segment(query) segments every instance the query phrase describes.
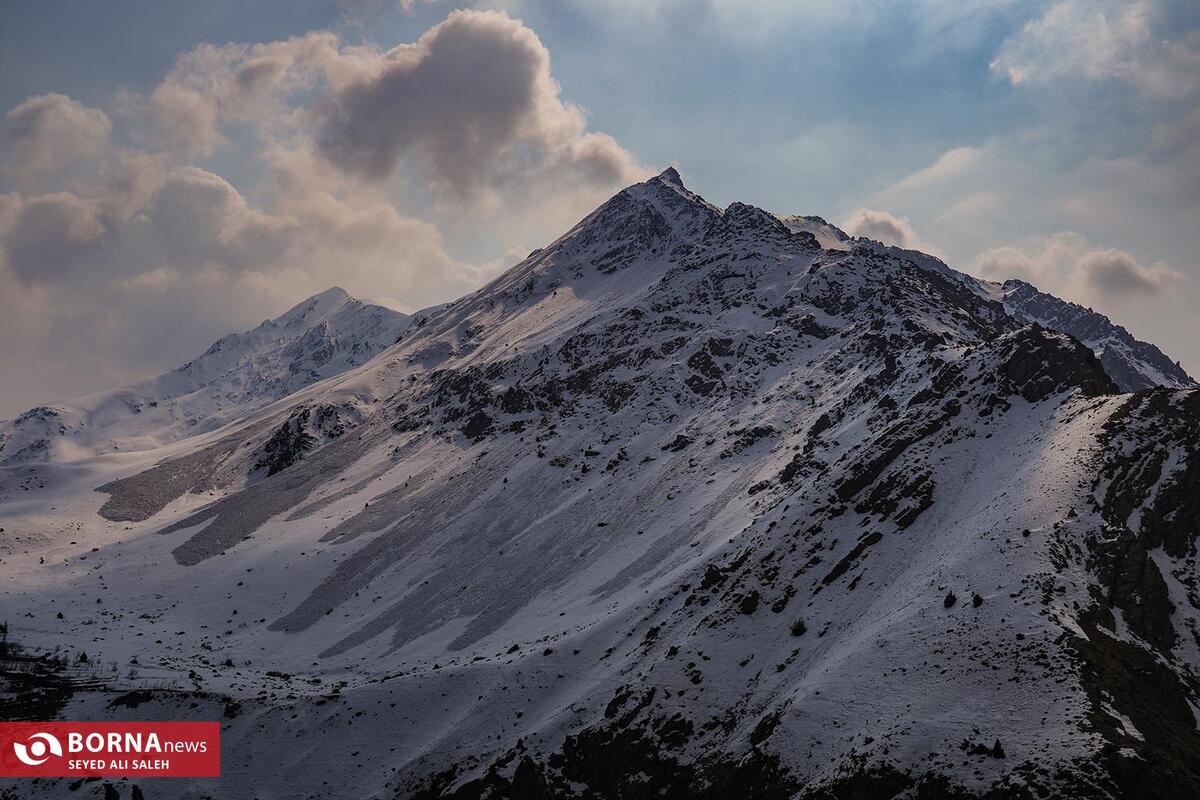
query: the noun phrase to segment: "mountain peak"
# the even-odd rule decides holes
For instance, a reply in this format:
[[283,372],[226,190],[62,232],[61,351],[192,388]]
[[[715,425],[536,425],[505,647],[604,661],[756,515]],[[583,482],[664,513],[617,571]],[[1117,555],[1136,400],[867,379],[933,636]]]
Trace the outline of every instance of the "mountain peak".
[[686,188],[679,173],[675,167],[669,166],[656,177],[660,180],[674,185],[682,189]]
[[303,300],[295,305],[286,312],[273,320],[268,320],[265,324],[287,324],[316,317],[322,317],[335,310],[346,302],[353,299],[345,290],[338,286],[334,286]]
[[343,299],[351,296],[341,286],[333,286],[315,295],[311,299]]

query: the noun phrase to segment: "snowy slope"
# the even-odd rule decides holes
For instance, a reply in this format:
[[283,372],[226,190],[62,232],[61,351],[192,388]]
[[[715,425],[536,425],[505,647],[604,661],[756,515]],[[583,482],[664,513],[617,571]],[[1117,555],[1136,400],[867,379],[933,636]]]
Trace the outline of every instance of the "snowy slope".
[[214,343],[204,354],[172,371],[143,382],[64,403],[34,408],[9,421],[0,421],[0,463],[13,464],[49,460],[65,461],[111,451],[141,450],[214,429],[319,380],[336,375],[361,364],[395,342],[411,321],[407,315],[358,300],[335,287],[305,300],[282,315],[246,332],[231,334]]
[[[928,257],[857,240],[837,251],[752,205],[711,206],[670,171],[616,195],[570,231],[485,287],[428,317],[375,359],[216,430],[151,451],[0,470],[1,599],[23,644],[105,663],[111,692],[77,691],[58,705],[66,718],[222,719],[224,778],[171,784],[171,797],[1123,797],[1188,797],[1200,778],[1200,736],[1196,729],[1200,628],[1194,541],[1200,530],[1200,391],[1164,389],[1122,395],[1093,352],[1071,336],[1016,318],[977,282]],[[42,795],[80,796],[47,782]]]
[[788,229],[795,233],[807,232],[812,234],[823,248],[835,250],[849,250],[851,246],[851,237],[835,225],[829,223],[821,217],[812,215],[782,215],[778,218]]

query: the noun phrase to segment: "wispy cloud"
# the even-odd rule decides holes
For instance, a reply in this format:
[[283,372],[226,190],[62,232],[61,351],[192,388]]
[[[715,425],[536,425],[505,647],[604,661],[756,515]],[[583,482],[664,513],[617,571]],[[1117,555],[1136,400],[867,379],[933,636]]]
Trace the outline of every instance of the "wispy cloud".
[[992,71],[1004,75],[1013,85],[1035,85],[1070,79],[1097,81],[1121,81],[1161,97],[1178,98],[1194,95],[1200,87],[1200,34],[1188,33],[1179,36],[1169,29],[1162,6],[1152,0],[1059,0],[1050,5],[1044,14],[1026,23],[1017,33],[1006,40],[991,65]]

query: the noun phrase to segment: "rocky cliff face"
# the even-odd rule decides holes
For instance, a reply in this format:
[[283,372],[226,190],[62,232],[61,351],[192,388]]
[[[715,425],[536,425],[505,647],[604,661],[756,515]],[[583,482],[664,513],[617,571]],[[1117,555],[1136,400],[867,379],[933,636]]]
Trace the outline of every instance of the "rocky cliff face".
[[[108,473],[87,512],[99,550],[58,577],[102,578],[114,613],[102,629],[77,627],[91,597],[34,580],[13,596],[14,607],[63,608],[43,635],[70,642],[86,635],[109,655],[191,672],[205,714],[229,698],[240,703],[226,730],[222,791],[246,797],[272,790],[282,767],[292,788],[319,794],[328,785],[372,797],[1050,797],[1185,796],[1200,780],[1198,609],[1195,569],[1198,391],[1165,387],[1124,395],[1094,350],[1069,334],[1016,316],[990,288],[928,256],[858,240],[826,248],[818,235],[745,204],[714,208],[669,172],[623,191],[566,234],[487,286],[434,314],[375,359],[335,380],[316,383],[247,422],[199,438],[193,447]],[[303,743],[294,755],[265,767],[248,744],[269,735]],[[186,701],[159,693],[138,711],[179,716]],[[83,697],[77,712],[112,714]]]

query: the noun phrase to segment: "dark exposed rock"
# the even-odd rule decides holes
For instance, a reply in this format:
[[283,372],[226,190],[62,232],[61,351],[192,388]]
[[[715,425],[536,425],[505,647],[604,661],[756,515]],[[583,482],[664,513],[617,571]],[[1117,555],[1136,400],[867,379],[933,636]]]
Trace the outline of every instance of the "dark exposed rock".
[[1128,331],[1095,311],[1040,292],[1031,284],[1018,280],[1007,280],[1003,285],[1005,306],[1021,319],[1041,324],[1071,335],[1091,347],[1105,343],[1100,359],[1105,371],[1123,391],[1135,391],[1156,386],[1155,379],[1148,374],[1147,366],[1180,387],[1196,385],[1178,363],[1172,361],[1154,345],[1136,340]]
[[494,420],[484,412],[478,411],[473,414],[466,422],[461,429],[463,434],[468,438],[477,442],[485,438],[493,430],[494,424]]
[[1014,334],[1009,342],[1010,354],[1002,369],[1013,390],[1030,402],[1036,402],[1068,389],[1077,388],[1087,396],[1117,393],[1119,389],[1108,376],[1093,351],[1072,338],[1048,332],[1035,324]]
[[307,430],[310,414],[309,408],[302,408],[281,425],[264,445],[259,459],[254,465],[254,469],[266,468],[268,475],[273,475],[291,466],[304,457],[304,454],[315,446],[317,440]]
[[[1113,628],[1111,611],[1097,604],[1080,615],[1080,623],[1087,638],[1072,636],[1068,642],[1079,664],[1081,683],[1091,701],[1090,724],[1108,740],[1099,759],[1107,772],[1103,788],[1113,797],[1151,797],[1178,800],[1194,796],[1194,787],[1200,786],[1200,739],[1188,692],[1180,678],[1164,662],[1142,647],[1118,640],[1099,628]],[[1129,736],[1121,721],[1105,710],[1110,707],[1131,721],[1140,737]],[[1135,758],[1121,751],[1133,749]]]
[[821,583],[827,585],[838,579],[853,567],[859,560],[868,548],[882,540],[883,536],[880,532],[874,531],[864,535],[846,556],[842,558],[826,576],[822,578]]
[[1109,604],[1122,610],[1126,621],[1133,632],[1164,651],[1170,651],[1178,638],[1169,618],[1174,608],[1170,601],[1168,589],[1158,568],[1151,559],[1145,539],[1126,530],[1120,530],[1111,538],[1100,538],[1093,547],[1098,577],[1107,589],[1106,599]]
[[1094,488],[1101,493],[1100,511],[1107,528],[1095,535],[1092,550],[1093,567],[1105,590],[1107,603],[1121,609],[1132,631],[1166,653],[1179,639],[1171,619],[1174,608],[1163,576],[1150,553],[1159,546],[1171,557],[1182,558],[1193,555],[1200,530],[1200,438],[1194,433],[1200,429],[1200,392],[1159,390],[1134,395],[1105,423],[1103,438],[1106,448]]
[[760,600],[760,594],[756,591],[750,591],[742,596],[738,602],[738,612],[745,615],[753,614],[758,608]]
[[[756,748],[742,758],[716,756],[689,763],[672,752],[694,734],[689,727],[678,720],[659,718],[650,720],[642,727],[632,725],[620,728],[590,727],[566,739],[561,748],[543,760],[524,757],[512,779],[506,779],[495,766],[482,778],[469,781],[451,790],[456,774],[453,770],[433,776],[421,786],[400,795],[417,800],[444,798],[455,800],[481,800],[485,798],[617,798],[623,800],[652,800],[663,797],[720,800],[735,797],[751,800],[790,800],[801,787],[781,765],[778,755],[769,755]],[[762,742],[770,735],[766,726],[761,730]]]

